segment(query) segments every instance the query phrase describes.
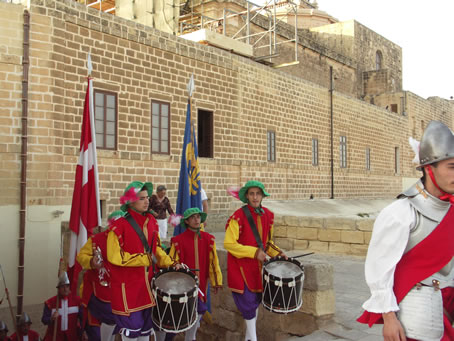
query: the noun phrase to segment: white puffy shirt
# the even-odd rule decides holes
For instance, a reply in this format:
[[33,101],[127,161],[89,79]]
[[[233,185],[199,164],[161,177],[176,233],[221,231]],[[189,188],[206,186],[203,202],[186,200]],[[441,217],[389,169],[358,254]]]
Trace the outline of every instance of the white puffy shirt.
[[416,218],[415,213],[408,199],[397,200],[382,210],[375,221],[365,264],[365,278],[371,292],[371,296],[362,306],[366,311],[377,313],[384,313],[392,311],[398,311],[399,309],[393,290],[395,268],[404,253],[410,235],[410,231],[414,226]]

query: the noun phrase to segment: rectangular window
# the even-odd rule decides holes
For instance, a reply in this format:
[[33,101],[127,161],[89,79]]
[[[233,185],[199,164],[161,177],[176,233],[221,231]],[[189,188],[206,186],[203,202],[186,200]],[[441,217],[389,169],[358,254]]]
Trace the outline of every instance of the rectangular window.
[[347,145],[346,136],[340,136],[340,167],[342,168],[346,168],[347,166]]
[[370,148],[366,148],[366,170],[370,170]]
[[400,170],[400,156],[399,147],[395,147],[395,174],[399,174]]
[[314,138],[312,138],[312,165],[314,166],[318,166],[318,139]]
[[213,144],[214,140],[213,135],[214,137],[213,130],[213,113],[214,112],[200,109],[198,111],[197,137],[198,147],[198,155],[201,157],[213,158]]
[[391,104],[390,107],[391,112],[397,113],[398,111],[398,105],[396,104]]
[[117,95],[118,94],[99,90],[94,90],[94,95],[95,99],[94,103],[95,113],[95,122],[96,142],[97,148],[115,150],[117,143]]
[[151,131],[151,152],[157,154],[170,154],[170,105],[169,103],[152,100],[151,104],[152,106],[152,110],[151,114],[152,118]]
[[274,162],[276,161],[276,157],[275,138],[275,132],[273,131],[267,131],[267,161]]

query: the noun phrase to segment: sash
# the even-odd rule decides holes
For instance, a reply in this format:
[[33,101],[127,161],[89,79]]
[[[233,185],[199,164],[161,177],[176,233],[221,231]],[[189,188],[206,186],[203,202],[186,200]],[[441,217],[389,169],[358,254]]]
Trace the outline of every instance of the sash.
[[255,239],[259,248],[263,251],[265,250],[257,228],[252,216],[252,215],[247,205],[244,205],[242,208],[243,211],[246,216],[252,231]]
[[[448,212],[436,228],[424,239],[409,251],[403,255],[396,267],[394,275],[394,285],[393,290],[398,304],[400,303],[413,286],[437,272],[445,266],[454,256],[454,207],[452,204]],[[357,319],[358,322],[367,324],[371,326],[376,323],[383,323],[382,313],[374,313],[366,311]]]
[[151,247],[147,241],[143,231],[139,226],[133,217],[129,214],[128,213],[125,217],[125,218],[131,226],[134,229],[142,243],[146,252],[151,254],[152,258],[152,268],[157,262],[156,257],[152,252],[153,245],[154,243],[154,234],[152,237]]

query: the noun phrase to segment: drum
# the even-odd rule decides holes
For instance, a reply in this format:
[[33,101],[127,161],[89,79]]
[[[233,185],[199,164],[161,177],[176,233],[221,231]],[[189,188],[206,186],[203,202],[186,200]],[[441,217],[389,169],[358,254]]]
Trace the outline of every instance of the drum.
[[153,308],[152,313],[152,322],[162,331],[175,333],[188,330],[196,323],[197,319],[198,285],[198,277],[187,269],[174,270],[170,268],[161,270],[152,280],[152,292],[155,298],[156,304]]
[[302,296],[304,277],[304,267],[295,259],[286,259],[282,257],[275,257],[264,263],[263,270],[263,288],[262,303],[265,308],[272,312],[285,314],[299,310],[302,305]]

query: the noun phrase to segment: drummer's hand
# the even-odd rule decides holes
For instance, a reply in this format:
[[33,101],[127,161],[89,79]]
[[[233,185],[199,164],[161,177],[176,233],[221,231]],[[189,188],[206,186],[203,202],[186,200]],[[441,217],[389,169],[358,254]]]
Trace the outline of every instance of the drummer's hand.
[[263,263],[264,261],[265,263],[266,258],[266,254],[263,250],[259,249],[258,250],[256,254],[256,259]]
[[177,270],[179,270],[183,268],[183,267],[180,263],[176,263],[178,264],[175,264],[174,268]]
[[279,256],[285,258],[283,259],[288,260],[288,256],[286,255],[284,254],[286,253],[281,252],[279,255]]

